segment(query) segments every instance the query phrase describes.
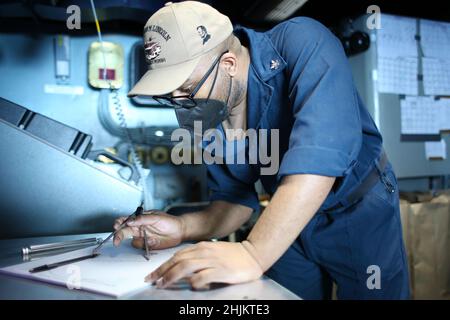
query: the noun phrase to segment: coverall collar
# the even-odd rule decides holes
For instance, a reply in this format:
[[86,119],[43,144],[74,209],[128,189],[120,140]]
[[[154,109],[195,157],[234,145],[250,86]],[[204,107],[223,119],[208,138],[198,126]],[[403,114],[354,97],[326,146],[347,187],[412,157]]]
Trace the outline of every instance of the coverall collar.
[[266,34],[242,27],[236,27],[234,33],[249,50],[250,54],[250,63],[247,88],[247,128],[258,128],[262,126],[262,121],[270,103],[274,89],[268,82],[272,78],[284,70],[287,64],[280,54],[275,48],[271,40]]

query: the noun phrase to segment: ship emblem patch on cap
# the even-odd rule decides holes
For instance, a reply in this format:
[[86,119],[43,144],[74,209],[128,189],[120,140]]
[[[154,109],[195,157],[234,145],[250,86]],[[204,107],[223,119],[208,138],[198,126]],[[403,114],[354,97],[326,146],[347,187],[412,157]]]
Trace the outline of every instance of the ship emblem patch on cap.
[[206,27],[202,25],[201,25],[197,27],[197,31],[203,42],[203,46],[211,37],[211,36],[212,35],[208,34]]
[[151,63],[153,62],[156,57],[158,57],[161,51],[161,47],[158,42],[154,41],[150,38],[149,41],[145,42],[144,46],[145,56],[148,62]]

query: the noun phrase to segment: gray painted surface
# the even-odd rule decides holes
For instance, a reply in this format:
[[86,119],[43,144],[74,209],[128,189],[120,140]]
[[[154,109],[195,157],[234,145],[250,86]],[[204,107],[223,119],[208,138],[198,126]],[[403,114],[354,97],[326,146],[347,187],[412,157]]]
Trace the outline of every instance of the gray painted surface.
[[2,222],[0,226],[0,238],[27,237],[45,235],[55,235],[106,231],[111,229],[113,222],[116,217],[130,214],[139,205],[142,191],[133,183],[106,173],[92,165],[92,161],[82,159],[55,147],[33,136],[18,128],[0,120],[0,150],[14,150],[0,156],[1,177],[0,182],[0,211]]

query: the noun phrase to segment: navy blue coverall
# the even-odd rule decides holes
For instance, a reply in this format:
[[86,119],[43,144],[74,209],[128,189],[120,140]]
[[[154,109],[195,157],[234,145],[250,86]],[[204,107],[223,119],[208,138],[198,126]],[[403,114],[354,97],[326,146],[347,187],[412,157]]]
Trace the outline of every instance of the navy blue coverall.
[[[337,296],[341,299],[409,299],[409,286],[407,265],[401,230],[397,184],[391,165],[387,163],[375,185],[361,197],[350,202],[345,198],[359,187],[369,173],[373,171],[382,154],[382,138],[355,87],[349,64],[339,40],[322,24],[309,18],[299,17],[284,22],[263,33],[244,28],[237,28],[234,33],[249,50],[251,59],[248,78],[247,105],[247,127],[255,129],[279,129],[280,139],[280,164],[278,172],[273,175],[260,175],[261,164],[208,164],[208,184],[211,193],[210,200],[222,200],[258,209],[259,205],[254,183],[259,179],[269,195],[275,192],[282,177],[295,174],[311,174],[337,177],[336,183],[320,209],[285,253],[266,274],[304,299],[330,299],[333,280],[337,285]],[[367,283],[372,273],[372,266],[379,267],[380,284],[375,288]]]

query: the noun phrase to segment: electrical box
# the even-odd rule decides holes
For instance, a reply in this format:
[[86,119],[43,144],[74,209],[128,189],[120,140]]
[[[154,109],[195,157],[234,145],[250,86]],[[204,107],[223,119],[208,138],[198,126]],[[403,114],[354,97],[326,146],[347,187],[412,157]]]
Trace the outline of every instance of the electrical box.
[[124,52],[122,47],[118,44],[103,41],[103,43],[97,42],[93,42],[90,46],[89,50],[88,71],[89,84],[95,88],[102,88],[106,89],[111,87],[118,90],[123,84],[124,72]]

